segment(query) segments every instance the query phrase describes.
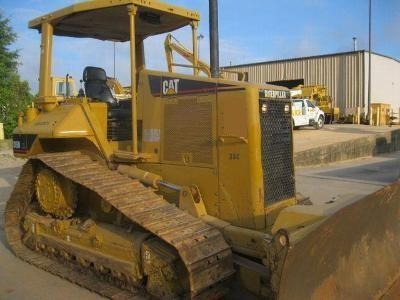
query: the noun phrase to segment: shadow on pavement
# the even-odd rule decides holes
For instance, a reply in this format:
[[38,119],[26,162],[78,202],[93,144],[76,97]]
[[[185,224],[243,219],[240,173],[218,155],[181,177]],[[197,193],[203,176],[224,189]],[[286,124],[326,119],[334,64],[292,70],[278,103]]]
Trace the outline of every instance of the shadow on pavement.
[[329,171],[317,173],[316,175],[323,176],[338,178],[344,178],[353,180],[381,182],[385,184],[389,184],[394,182],[400,178],[400,159],[390,159],[387,161],[368,164],[361,167],[357,166],[336,170]]

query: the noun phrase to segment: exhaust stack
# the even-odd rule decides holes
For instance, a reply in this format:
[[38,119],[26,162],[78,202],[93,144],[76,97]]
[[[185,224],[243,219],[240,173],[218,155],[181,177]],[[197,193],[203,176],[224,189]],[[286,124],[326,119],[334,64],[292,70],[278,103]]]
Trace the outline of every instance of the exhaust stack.
[[215,78],[219,77],[219,49],[218,26],[218,0],[209,0],[209,20],[210,42],[210,59],[211,77]]
[[357,37],[353,37],[353,51],[357,51],[358,50],[357,43]]

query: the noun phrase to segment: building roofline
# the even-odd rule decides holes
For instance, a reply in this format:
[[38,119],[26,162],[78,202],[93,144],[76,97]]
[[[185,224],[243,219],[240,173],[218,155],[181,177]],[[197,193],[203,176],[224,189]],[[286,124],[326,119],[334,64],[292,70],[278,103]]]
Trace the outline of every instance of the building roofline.
[[[293,58],[274,60],[258,62],[238,65],[227,66],[221,67],[227,69],[233,68],[244,67],[245,67],[261,65],[269,64],[286,62],[302,60],[322,58],[336,56],[341,56],[350,54],[363,53],[368,53],[368,51],[366,50],[359,50],[355,51],[351,51],[335,53],[318,55],[312,56],[308,56]],[[389,56],[377,53],[372,51],[372,54],[391,59],[399,63],[400,63],[400,60]]]
[[[400,63],[400,59],[395,58],[384,54],[377,53],[372,51],[372,54],[387,58],[395,61],[399,63]],[[363,50],[364,52],[368,52],[369,51]]]

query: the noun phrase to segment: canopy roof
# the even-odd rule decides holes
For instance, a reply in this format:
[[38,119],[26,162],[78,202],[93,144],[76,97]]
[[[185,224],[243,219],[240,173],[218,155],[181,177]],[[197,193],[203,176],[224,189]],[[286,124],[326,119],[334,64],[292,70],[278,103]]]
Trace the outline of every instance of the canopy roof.
[[103,40],[122,41],[120,42],[128,41],[130,31],[128,9],[132,4],[138,8],[136,16],[136,34],[142,38],[174,30],[187,25],[192,21],[198,21],[200,17],[198,12],[171,5],[155,0],[95,0],[78,3],[45,15],[35,19],[29,22],[29,27],[41,31],[41,24],[47,22],[52,24],[54,29],[54,35],[64,36],[93,38]]

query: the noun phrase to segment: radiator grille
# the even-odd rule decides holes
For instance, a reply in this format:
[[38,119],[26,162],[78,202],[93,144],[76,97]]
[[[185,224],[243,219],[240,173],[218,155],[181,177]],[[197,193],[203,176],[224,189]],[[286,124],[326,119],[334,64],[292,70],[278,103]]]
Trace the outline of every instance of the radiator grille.
[[199,102],[195,99],[180,99],[175,103],[169,103],[165,104],[164,115],[164,160],[182,162],[184,158],[189,160],[190,163],[212,164],[213,160],[212,143],[212,106],[211,102]]
[[292,126],[291,101],[286,99],[282,100],[274,100],[260,99],[260,114],[261,134],[262,156],[264,187],[264,201],[269,205],[295,196],[295,183],[293,157]]
[[113,141],[124,141],[131,140],[132,138],[132,123],[131,119],[123,119],[123,120],[115,118],[108,118],[107,123],[107,136],[108,140]]

